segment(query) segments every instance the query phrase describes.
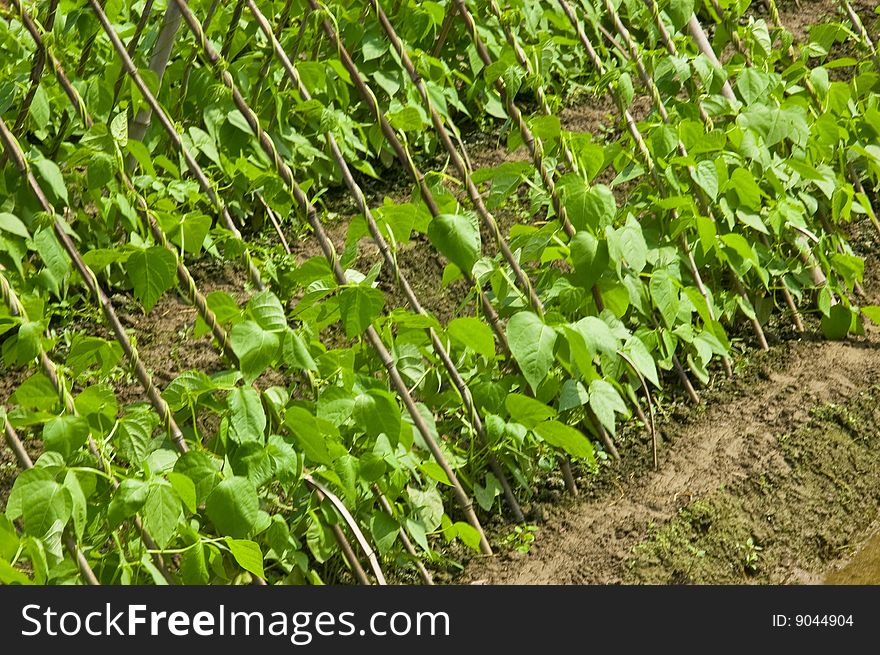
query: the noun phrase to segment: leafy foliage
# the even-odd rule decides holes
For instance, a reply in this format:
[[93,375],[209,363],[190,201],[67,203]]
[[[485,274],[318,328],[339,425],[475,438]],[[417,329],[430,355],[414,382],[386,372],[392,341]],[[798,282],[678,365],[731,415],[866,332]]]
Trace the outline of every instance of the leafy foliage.
[[[19,473],[0,521],[0,583],[80,581],[61,535],[73,535],[102,583],[165,583],[149,551],[168,553],[170,580],[187,584],[246,583],[256,577],[289,584],[350,580],[333,527],[347,524],[336,505],[308,481],[318,481],[339,499],[386,565],[411,567],[410,541],[421,560],[443,563],[443,544],[454,539],[479,550],[481,536],[453,501],[451,469],[484,514],[496,510],[506,479],[520,496],[562,455],[590,474],[609,459],[600,432],[614,437],[633,411],[641,379],[667,399],[676,363],[705,383],[723,358],[749,346],[744,327],[753,321],[772,330],[787,291],[827,338],[841,339],[880,319],[880,308],[858,306],[864,263],[846,242],[844,227],[863,216],[877,225],[873,204],[880,179],[880,77],[865,52],[834,60],[832,53],[852,32],[838,21],[812,27],[808,40],[788,53],[792,35],[749,12],[750,2],[722,3],[728,17],[688,0],[660,1],[658,8],[678,51],[667,54],[645,2],[614,2],[668,111],[668,122],[655,109],[637,123],[656,178],[618,115],[589,133],[568,130],[560,108],[611,90],[626,108],[636,103],[640,70],[603,42],[602,30],[615,31],[604,6],[572,2],[604,65],[597,71],[557,2],[506,1],[496,17],[490,3],[469,3],[492,63],[485,63],[461,19],[438,44],[449,2],[381,2],[424,84],[423,98],[367,2],[330,2],[325,15],[296,0],[286,14],[282,2],[261,3],[310,97],[286,79],[254,20],[231,21],[235,3],[218,3],[206,37],[224,48],[225,67],[323,223],[331,223],[343,174],[327,144],[330,135],[359,181],[390,176],[399,165],[375,111],[387,118],[417,167],[431,167],[446,152],[437,123],[464,142],[460,124],[499,134],[515,157],[456,177],[453,167],[428,173],[406,202],[387,197],[366,216],[349,217],[344,246],[327,258],[300,244],[290,254],[275,238],[273,219],[293,243],[314,238],[299,221],[303,202],[282,180],[216,72],[199,58],[200,44],[182,27],[162,80],[148,67],[162,12],[151,14],[134,62],[179,131],[172,142],[156,116],[139,139],[134,120],[148,103],[134,82],[119,72],[119,60],[89,9],[61,3],[48,46],[76,87],[90,120],[82,121],[49,65],[25,108],[36,44],[11,9],[0,23],[0,116],[11,127],[55,216],[47,213],[9,157],[0,167],[0,266],[26,312],[0,308],[3,365],[36,367],[11,396],[6,421],[43,441],[36,467]],[[197,310],[192,337],[208,337],[225,358],[220,369],[181,371],[159,391],[171,414],[132,399],[131,354],[117,334],[82,328],[100,314],[59,236],[67,233],[113,304],[151,315],[174,289]],[[449,320],[406,306],[395,289],[408,248],[423,248],[446,265],[442,278],[412,287],[458,285],[462,302]],[[194,263],[222,261],[258,268],[264,282],[236,295],[214,287],[204,296],[186,278]],[[688,37],[686,24],[694,11],[716,24],[715,47],[741,45],[723,66],[712,65]],[[519,155],[529,147],[507,101],[531,108],[539,90],[550,112],[523,117],[542,158],[543,171]],[[105,3],[116,33],[131,35],[144,3]],[[322,22],[328,16],[373,95],[365,101]],[[477,186],[488,212],[517,219],[496,233],[478,205],[464,201],[467,181]],[[381,264],[361,255],[359,243],[372,235],[369,217],[386,243]],[[180,427],[188,449],[176,448],[168,416]],[[25,2],[28,13],[43,17],[47,3]],[[434,456],[426,438],[433,438],[449,469]],[[514,40],[527,56],[528,69],[518,63]],[[733,101],[722,93],[723,81],[732,81]],[[191,3],[202,18],[209,3]],[[47,373],[44,356],[59,364]]]

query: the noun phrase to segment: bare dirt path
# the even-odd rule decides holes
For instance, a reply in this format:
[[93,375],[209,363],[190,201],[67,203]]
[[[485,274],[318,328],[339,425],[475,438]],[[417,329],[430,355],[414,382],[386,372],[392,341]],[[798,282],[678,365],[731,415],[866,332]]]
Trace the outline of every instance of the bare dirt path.
[[[669,427],[672,444],[661,452],[661,467],[622,479],[619,490],[602,493],[597,497],[546,508],[548,520],[540,525],[535,542],[528,555],[508,554],[473,561],[464,578],[466,582],[497,584],[602,584],[628,582],[735,582],[736,570],[749,554],[733,564],[729,576],[708,567],[697,576],[674,570],[675,540],[698,543],[700,528],[681,539],[681,529],[705,504],[708,521],[725,519],[717,510],[726,504],[718,499],[728,495],[736,507],[763,482],[776,486],[779,493],[767,495],[767,503],[782,502],[789,507],[766,506],[768,521],[758,516],[748,531],[760,533],[764,546],[757,544],[766,569],[755,581],[816,582],[834,558],[846,553],[840,542],[851,543],[857,530],[843,529],[844,535],[823,534],[822,522],[797,521],[800,511],[814,511],[808,481],[817,476],[829,480],[832,488],[852,486],[854,482],[827,462],[801,461],[780,444],[786,436],[814,428],[805,438],[823,442],[831,429],[816,420],[824,408],[832,424],[841,422],[833,415],[835,408],[859,398],[880,382],[880,339],[875,335],[843,342],[797,342],[777,347],[770,355],[773,367],[733,392],[731,400],[710,405],[702,415],[685,425]],[[719,548],[709,540],[689,553],[697,560],[724,559],[727,550],[742,550],[748,543],[738,543]],[[814,562],[797,561],[800,541],[815,544],[822,551],[823,542],[835,544]],[[858,475],[861,453],[845,452]],[[867,513],[848,524],[867,524],[874,518]],[[774,525],[772,518],[783,508],[786,515]],[[748,567],[741,567],[742,581],[750,580]],[[869,407],[878,405],[872,396],[866,403]],[[802,467],[816,475],[800,475]],[[826,499],[833,509],[835,497]]]

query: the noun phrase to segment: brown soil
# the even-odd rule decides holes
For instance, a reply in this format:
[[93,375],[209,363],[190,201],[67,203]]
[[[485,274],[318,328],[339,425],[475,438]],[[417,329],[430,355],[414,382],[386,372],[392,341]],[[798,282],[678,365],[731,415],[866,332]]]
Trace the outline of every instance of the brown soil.
[[[849,22],[839,4],[836,0],[804,0],[798,3],[793,0],[780,5],[780,18],[782,23],[794,36],[796,41],[805,42],[808,36],[810,27],[825,22],[837,19],[848,24]],[[849,3],[872,35],[871,26],[877,22],[877,16],[874,12],[877,3],[870,0],[854,0]]]
[[[466,581],[496,584],[722,582],[755,580],[813,582],[853,541],[857,543],[877,512],[877,487],[860,489],[859,479],[873,484],[880,481],[875,452],[880,435],[875,427],[880,384],[880,338],[875,334],[846,342],[800,342],[778,347],[762,358],[755,377],[747,376],[716,392],[720,396],[696,420],[666,426],[664,436],[672,444],[661,452],[660,470],[637,472],[628,465],[609,473],[616,486],[591,498],[542,508],[547,517],[528,556],[507,555],[475,561],[465,574]],[[761,576],[737,567],[738,560],[730,557],[750,539],[761,548]],[[834,502],[855,488],[865,492],[861,516],[852,514],[853,507]],[[852,413],[860,422],[853,434],[834,426]],[[818,549],[811,562],[801,559],[810,542]],[[682,571],[681,549],[687,551],[693,570]],[[818,496],[817,482],[824,478],[829,483]],[[810,442],[821,442],[826,447],[810,449]],[[740,529],[733,536],[724,531],[734,526]],[[851,460],[837,462],[840,451]],[[800,455],[792,452],[791,443],[798,444]],[[734,541],[718,541],[728,535]]]

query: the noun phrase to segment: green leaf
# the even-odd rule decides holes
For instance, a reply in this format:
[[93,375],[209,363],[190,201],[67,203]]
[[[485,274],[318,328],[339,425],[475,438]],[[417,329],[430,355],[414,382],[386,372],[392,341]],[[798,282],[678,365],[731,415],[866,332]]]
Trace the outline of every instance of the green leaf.
[[124,479],[115,493],[108,506],[108,520],[110,527],[114,528],[140,511],[146,501],[150,488],[149,484],[137,479]]
[[678,290],[676,281],[669,273],[667,269],[661,269],[653,271],[649,284],[649,289],[654,302],[661,314],[667,326],[671,329],[675,327],[680,303]]
[[292,484],[298,481],[302,472],[302,457],[296,452],[294,448],[281,437],[277,435],[270,435],[266,450],[267,453],[274,465],[274,474],[282,484]]
[[242,375],[246,384],[250,384],[258,377],[274,362],[280,348],[280,336],[276,333],[267,331],[254,321],[246,320],[236,324],[229,333],[231,347],[239,360]]
[[260,514],[260,502],[254,485],[248,478],[236,476],[219,483],[207,498],[206,505],[206,512],[220,534],[240,539],[248,539],[256,529]]
[[838,304],[832,306],[828,316],[823,316],[821,320],[821,329],[826,338],[833,340],[841,340],[846,338],[848,334],[852,319],[852,314],[851,310],[839,302]]
[[306,541],[310,551],[317,562],[324,563],[338,551],[333,535],[329,527],[324,525],[317,516],[315,512],[309,512],[310,521],[306,533]]
[[300,449],[308,459],[316,463],[332,466],[334,462],[328,451],[326,438],[320,429],[316,420],[307,410],[301,407],[293,406],[286,411],[284,423],[288,427],[295,437]]
[[77,395],[74,401],[75,407],[79,414],[88,419],[91,426],[103,432],[108,432],[116,422],[118,410],[118,403],[115,395],[112,386],[106,383],[100,383],[89,386]]
[[[221,291],[212,291],[207,294],[206,298],[209,309],[214,313],[219,324],[223,325],[230,322],[234,322],[241,317],[241,312],[234,298],[228,293]],[[210,329],[199,316],[197,320],[194,335],[198,338],[210,332]]]
[[229,124],[237,128],[246,134],[251,135],[252,131],[250,125],[244,115],[237,109],[233,109],[227,113],[227,120]]
[[510,413],[512,419],[520,423],[525,427],[530,429],[539,423],[556,415],[556,410],[533,398],[517,393],[510,393],[505,399],[505,405]]
[[236,539],[226,536],[225,541],[237,563],[245,570],[256,575],[261,578],[265,578],[263,562],[263,554],[258,544],[250,540]]
[[5,585],[32,585],[35,583],[23,573],[17,569],[16,569],[8,562],[0,558],[0,584]]
[[373,538],[373,542],[376,546],[380,554],[384,555],[390,551],[398,537],[399,533],[399,525],[392,517],[384,512],[378,511],[371,516],[370,521],[370,530]]
[[531,388],[535,391],[548,374],[554,360],[553,349],[557,336],[556,332],[551,328],[545,325],[539,317],[531,312],[523,311],[513,316],[508,323],[506,332],[511,352],[518,364]]
[[[158,177],[152,159],[152,155],[150,151],[142,142],[135,140],[128,140],[127,129],[127,123],[125,129],[124,142],[120,146],[126,149],[134,158],[138,163],[145,174],[154,177]],[[110,165],[110,169],[106,173],[100,170],[99,175],[107,175],[107,181],[111,180],[115,169],[115,161],[107,156],[106,161]]]
[[[82,487],[75,471],[68,471],[65,477],[63,484],[70,494],[72,505],[72,516],[74,527],[74,533],[77,540],[81,543],[87,520],[87,501]],[[85,477],[89,474],[81,474]]]
[[739,167],[732,172],[727,188],[733,190],[739,199],[741,204],[756,211],[761,210],[761,198],[765,195],[756,182],[754,176],[746,169]]
[[282,354],[285,364],[293,370],[302,370],[317,371],[317,366],[304,340],[294,330],[287,330],[284,337],[282,349]]
[[354,395],[350,392],[338,386],[327,386],[321,392],[318,398],[316,416],[338,425],[342,424],[352,415],[354,404]]
[[615,434],[615,412],[624,415],[628,415],[627,407],[615,388],[609,383],[604,380],[596,379],[589,386],[590,405],[600,422],[611,434]]
[[753,67],[747,67],[739,73],[736,85],[738,90],[748,106],[762,99],[764,95],[771,83],[767,73]]
[[229,394],[228,404],[231,411],[230,418],[231,431],[230,436],[235,441],[239,443],[247,441],[258,441],[262,442],[267,421],[259,394],[253,387],[238,387]]
[[625,261],[636,275],[646,267],[648,249],[641,226],[634,217],[630,214],[625,225],[615,230],[609,227],[606,232],[610,260],[616,264],[619,271],[621,263]]
[[128,123],[126,111],[122,111],[115,116],[110,123],[110,132],[116,142],[120,148],[125,148],[128,142]]
[[543,441],[555,447],[560,448],[573,457],[588,460],[591,464],[595,462],[592,444],[588,438],[575,428],[554,420],[538,424],[533,430]]
[[495,356],[495,342],[491,328],[482,320],[472,317],[459,317],[450,322],[447,327],[447,333],[453,340],[457,341],[477,354],[482,356],[491,361]]
[[99,248],[95,248],[83,254],[83,260],[89,268],[96,272],[100,272],[109,265],[114,263],[127,261],[131,253],[129,252],[121,252],[116,250]]
[[181,501],[170,484],[164,481],[151,483],[142,514],[144,527],[151,535],[160,548],[166,548],[173,538],[177,530],[177,525],[183,516]]
[[473,487],[475,496],[480,507],[485,511],[489,512],[494,504],[495,498],[503,492],[501,485],[497,478],[489,471],[486,475],[485,487],[475,481]]
[[862,314],[869,318],[875,325],[880,325],[880,306],[876,305],[869,305],[861,308]]
[[387,436],[392,445],[397,445],[401,429],[401,411],[394,397],[389,393],[383,390],[373,389],[356,397],[353,412],[353,417],[360,427],[370,436],[374,438],[383,433]]
[[431,550],[426,537],[425,529],[419,522],[407,517],[405,520],[405,525],[413,540],[426,552],[430,553]]
[[26,238],[30,238],[30,234],[22,221],[13,214],[5,212],[0,212],[0,230],[8,232],[12,234]]
[[7,502],[7,516],[12,519],[22,516],[25,533],[38,538],[45,536],[58,521],[63,529],[72,514],[72,501],[69,490],[55,481],[51,472],[40,466],[24,471],[17,476]]
[[162,246],[154,246],[145,250],[135,252],[129,257],[127,269],[129,279],[133,286],[135,295],[142,304],[146,312],[150,311],[155,305],[158,300],[174,283],[176,275],[176,260],[174,254]]
[[46,266],[52,282],[52,290],[57,294],[59,293],[60,285],[70,269],[70,260],[57,238],[53,230],[49,228],[43,228],[36,232],[33,239],[36,249]]
[[846,282],[851,289],[856,282],[861,282],[864,278],[865,261],[861,257],[839,253],[834,253],[831,257],[831,263],[834,271],[838,273]]
[[114,441],[118,446],[120,454],[131,463],[139,466],[158,445],[153,437],[153,431],[159,422],[158,416],[150,409],[143,411],[129,411],[127,415],[119,421],[114,437]]
[[569,174],[560,178],[559,185],[563,195],[563,202],[567,217],[578,232],[588,229],[598,231],[613,222],[617,207],[615,198],[610,188],[603,184],[598,184],[591,187],[577,174]]
[[380,290],[370,287],[358,285],[343,288],[339,296],[340,311],[346,335],[350,338],[360,336],[371,324],[374,319],[379,316],[384,306],[385,301],[384,296]]
[[68,415],[63,415],[51,419],[44,424],[43,433],[44,449],[60,453],[66,461],[87,442],[89,434],[89,426],[87,421],[80,416]]
[[569,379],[565,381],[562,386],[559,397],[559,411],[562,412],[586,405],[589,401],[589,394],[582,384],[578,381]]
[[666,10],[676,31],[680,30],[688,21],[694,10],[694,0],[671,0]]
[[470,274],[481,252],[481,240],[478,220],[476,215],[469,214],[441,214],[431,221],[428,227],[428,236],[434,246],[451,262],[464,272]]
[[11,520],[4,514],[0,513],[0,561],[6,560],[11,561],[17,552],[21,541]]
[[474,527],[467,523],[458,520],[453,526],[456,530],[458,536],[464,544],[476,552],[480,552],[480,547],[481,537],[479,532]]
[[288,325],[284,309],[281,304],[280,300],[270,291],[266,290],[257,294],[250,299],[247,306],[248,311],[260,327],[269,332],[277,332],[286,330]]
[[187,476],[194,484],[198,504],[204,503],[211,492],[220,481],[219,462],[206,453],[191,450],[181,456],[174,465],[174,472]]
[[52,161],[41,157],[33,162],[33,166],[36,170],[39,176],[47,185],[55,201],[60,201],[66,206],[69,202],[67,190],[64,179],[58,166]]
[[712,200],[716,200],[719,189],[718,174],[714,162],[709,160],[704,160],[699,162],[692,172],[692,176],[694,180],[706,193]]
[[434,462],[430,461],[424,461],[419,467],[428,477],[440,483],[448,486],[452,486],[448,476],[441,466]]
[[71,370],[74,377],[78,377],[82,372],[95,364],[100,364],[100,375],[106,375],[111,372],[116,364],[121,358],[123,354],[122,348],[117,341],[108,341],[101,338],[77,334],[73,336],[69,352],[65,363]]
[[752,129],[762,137],[767,147],[771,147],[784,139],[788,139],[797,144],[802,144],[810,134],[805,118],[805,110],[800,107],[791,107],[787,109],[772,107],[762,104],[755,104],[737,117],[737,122],[744,127]]
[[570,255],[574,269],[574,281],[583,288],[590,289],[596,284],[601,276],[608,269],[609,257],[608,244],[604,241],[600,241],[587,231],[578,231],[570,242]]
[[617,87],[623,104],[625,108],[630,108],[634,95],[634,89],[631,76],[628,73],[624,72],[619,75]]
[[602,353],[610,356],[614,356],[619,346],[619,342],[612,332],[610,327],[600,318],[590,316],[582,319],[572,326],[583,338],[586,346],[592,355]]
[[234,473],[248,478],[258,487],[269,482],[275,472],[274,460],[269,455],[267,446],[259,441],[244,441],[228,455]]
[[362,54],[364,61],[369,61],[380,57],[388,50],[389,45],[386,39],[380,37],[377,31],[367,32],[362,40]]
[[41,84],[36,87],[30,107],[29,112],[39,130],[45,130],[49,123],[50,117],[50,108],[48,96],[44,86]]
[[440,525],[442,516],[444,514],[442,498],[437,487],[430,487],[424,490],[419,489],[413,486],[408,486],[406,490],[410,503],[415,509],[419,520],[428,532],[432,532]]
[[115,165],[115,160],[107,155],[101,154],[95,154],[91,158],[88,164],[87,179],[88,189],[99,192],[106,187],[113,178],[113,173]]
[[57,392],[51,382],[43,373],[37,372],[30,377],[18,387],[12,396],[13,401],[22,407],[46,411],[50,411],[55,408],[59,401]]
[[184,583],[190,585],[207,585],[210,581],[210,575],[205,558],[205,550],[206,546],[201,543],[189,548],[181,555],[180,568],[182,578]]
[[44,329],[42,322],[26,321],[20,326],[15,344],[16,360],[17,363],[25,363],[36,358],[39,355],[42,344],[42,340]]
[[388,120],[395,129],[407,132],[421,130],[423,126],[421,115],[416,107],[412,106],[407,106],[398,111],[388,114]]
[[654,359],[642,340],[635,336],[628,338],[622,350],[632,361],[645,378],[659,388],[660,385]]
[[172,472],[168,472],[166,476],[172,487],[182,502],[184,506],[189,512],[194,513],[197,511],[197,494],[195,484],[190,477],[182,473]]

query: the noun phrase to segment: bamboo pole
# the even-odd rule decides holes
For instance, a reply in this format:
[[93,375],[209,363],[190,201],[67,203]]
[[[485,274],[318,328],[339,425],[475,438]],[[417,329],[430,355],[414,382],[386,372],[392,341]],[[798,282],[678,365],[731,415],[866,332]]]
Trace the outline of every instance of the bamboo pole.
[[[724,70],[714,51],[703,29],[701,24],[695,14],[691,14],[687,26],[692,37],[698,48],[717,69]],[[722,83],[721,93],[724,97],[733,102],[736,100],[728,79]]]
[[[181,19],[179,12],[173,3],[168,3],[161,28],[149,63],[149,69],[157,78],[160,86],[169,61]],[[143,140],[152,118],[152,109],[148,106],[140,110],[129,125],[128,130],[129,138],[139,141]],[[130,155],[126,163],[126,171],[131,173],[137,162],[133,155]]]
[[877,71],[880,72],[880,60],[874,44],[861,20],[848,0],[838,0],[862,40],[865,47],[867,49]]

